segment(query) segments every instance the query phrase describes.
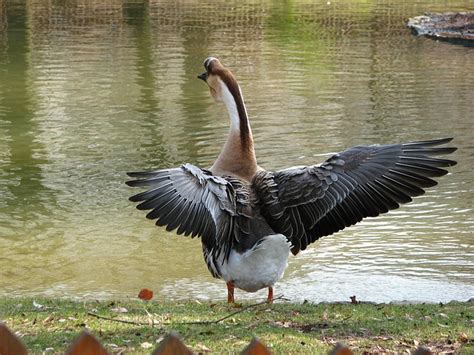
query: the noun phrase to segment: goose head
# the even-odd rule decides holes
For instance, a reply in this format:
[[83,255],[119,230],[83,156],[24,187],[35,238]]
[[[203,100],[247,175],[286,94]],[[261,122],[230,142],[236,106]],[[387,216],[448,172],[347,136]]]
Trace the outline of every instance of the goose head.
[[240,89],[234,76],[230,70],[224,67],[218,59],[214,57],[207,57],[204,62],[205,72],[198,76],[198,78],[206,82],[209,87],[211,95],[216,102],[225,102],[233,96],[234,100],[236,95],[240,96]]

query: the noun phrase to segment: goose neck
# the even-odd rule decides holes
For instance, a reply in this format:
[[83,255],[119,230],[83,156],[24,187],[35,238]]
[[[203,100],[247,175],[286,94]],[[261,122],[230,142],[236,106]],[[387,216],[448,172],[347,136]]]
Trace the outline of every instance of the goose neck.
[[211,168],[212,172],[219,175],[235,175],[249,181],[250,182],[258,168],[255,154],[252,134],[245,106],[240,89],[238,85],[230,86],[223,84],[222,91],[222,98],[227,108],[230,119],[230,128],[228,136],[220,154]]
[[227,108],[230,120],[230,135],[238,133],[240,140],[241,148],[247,150],[253,146],[253,139],[248,118],[247,112],[241,91],[239,86],[229,88],[228,86],[223,83],[223,100]]

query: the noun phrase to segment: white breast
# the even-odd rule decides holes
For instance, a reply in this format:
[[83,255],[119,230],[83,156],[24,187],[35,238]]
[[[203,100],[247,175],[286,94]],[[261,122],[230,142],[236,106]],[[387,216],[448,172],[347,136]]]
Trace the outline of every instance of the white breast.
[[233,280],[235,287],[250,292],[255,292],[260,289],[274,285],[283,275],[286,268],[291,245],[285,236],[281,234],[267,235],[260,243],[253,248],[243,253],[239,253],[233,250],[231,252],[227,262],[222,263],[221,271],[221,276],[227,282]]

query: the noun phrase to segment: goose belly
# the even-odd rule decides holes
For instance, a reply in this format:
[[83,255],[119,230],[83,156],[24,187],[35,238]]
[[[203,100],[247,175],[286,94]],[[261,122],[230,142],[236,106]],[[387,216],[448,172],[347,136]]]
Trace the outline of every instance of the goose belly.
[[232,250],[227,261],[222,264],[221,269],[221,276],[227,282],[233,280],[235,287],[250,292],[255,292],[260,289],[274,285],[283,275],[288,263],[288,259],[291,245],[283,234],[274,234],[265,237],[251,249],[241,253]]

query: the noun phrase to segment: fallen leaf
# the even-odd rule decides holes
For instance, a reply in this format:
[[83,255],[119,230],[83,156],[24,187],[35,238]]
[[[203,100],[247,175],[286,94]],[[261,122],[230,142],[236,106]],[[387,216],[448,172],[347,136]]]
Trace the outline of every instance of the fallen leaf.
[[203,344],[199,343],[200,344],[197,344],[195,348],[200,352],[208,352],[211,350]]
[[433,353],[429,348],[422,346],[421,346],[417,348],[413,354],[416,355],[433,355]]
[[152,299],[153,295],[153,291],[147,288],[142,288],[144,289],[141,289],[138,295],[138,299],[139,298],[143,300],[148,300]]
[[344,345],[340,343],[337,343],[333,349],[328,353],[331,355],[352,355],[353,353],[349,348]]
[[458,338],[461,343],[465,343],[469,341],[469,338],[467,334],[463,332],[462,334],[461,332]]
[[42,323],[45,324],[51,323],[54,319],[55,318],[51,315],[48,316],[48,317],[44,319]]
[[358,304],[359,302],[356,298],[355,294],[354,296],[350,296],[351,302],[351,304]]
[[38,303],[35,301],[33,301],[33,306],[37,309],[44,309],[44,306],[43,305]]
[[148,349],[152,347],[154,345],[148,342],[144,342],[140,344],[141,347],[145,349]]
[[272,322],[276,325],[281,327],[288,328],[291,326],[291,322],[287,321],[274,321],[276,322]]
[[112,312],[121,313],[127,313],[128,311],[129,310],[123,307],[115,307],[117,308],[112,308],[111,310]]

